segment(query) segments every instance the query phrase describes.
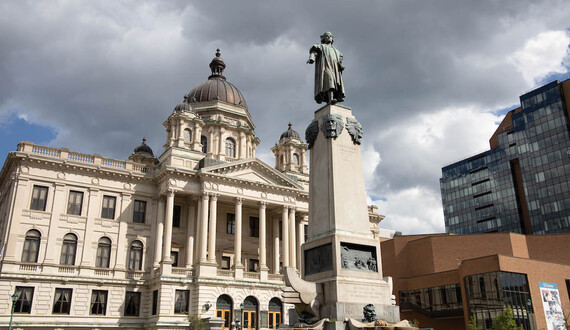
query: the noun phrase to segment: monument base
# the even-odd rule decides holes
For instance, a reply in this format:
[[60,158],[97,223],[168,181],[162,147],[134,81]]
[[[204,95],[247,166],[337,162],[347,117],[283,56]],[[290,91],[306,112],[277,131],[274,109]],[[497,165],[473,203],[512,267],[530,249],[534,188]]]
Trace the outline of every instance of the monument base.
[[[345,318],[351,318],[361,322],[363,318],[363,309],[364,303],[351,303],[333,302],[320,307],[321,313],[322,313],[332,320],[336,320],[343,322]],[[383,305],[375,304],[377,320],[383,320],[389,323],[396,323],[400,321],[399,307],[395,305]]]

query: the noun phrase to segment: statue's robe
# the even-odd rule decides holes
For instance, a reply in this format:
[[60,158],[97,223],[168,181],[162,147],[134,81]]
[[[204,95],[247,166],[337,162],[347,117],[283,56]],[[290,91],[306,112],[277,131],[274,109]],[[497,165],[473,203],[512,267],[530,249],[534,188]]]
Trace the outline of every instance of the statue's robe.
[[327,44],[316,44],[311,47],[309,54],[316,54],[315,59],[315,87],[314,91],[316,103],[329,102],[327,93],[332,90],[333,92],[333,98],[340,102],[344,101],[345,93],[341,74],[342,68],[342,63],[343,55],[331,45]]

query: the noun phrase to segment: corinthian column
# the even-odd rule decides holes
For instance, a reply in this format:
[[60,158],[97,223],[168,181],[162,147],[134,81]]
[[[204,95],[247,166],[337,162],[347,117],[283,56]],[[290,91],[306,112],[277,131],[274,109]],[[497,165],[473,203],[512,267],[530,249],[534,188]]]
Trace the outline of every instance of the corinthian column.
[[164,225],[165,206],[165,202],[162,196],[158,196],[158,200],[157,223],[155,237],[154,263],[154,267],[159,267],[161,259],[163,241]]
[[169,189],[167,193],[167,198],[165,220],[164,236],[163,247],[163,251],[162,263],[172,263],[171,256],[172,232],[173,219],[173,215],[174,199],[175,193],[173,189]]
[[291,267],[296,268],[297,268],[296,261],[296,238],[295,231],[296,233],[295,218],[295,208],[291,206],[289,213],[289,251],[290,261],[289,263]]
[[243,267],[241,262],[242,234],[242,208],[243,198],[235,198],[235,229],[234,252],[234,268],[238,268]]
[[266,208],[267,202],[259,202],[259,255],[260,269],[267,269],[266,260]]
[[208,224],[208,209],[209,193],[203,193],[201,197],[201,202],[200,207],[201,211],[200,224],[200,235],[199,239],[200,243],[200,263],[208,261],[206,257],[207,250],[207,246]]
[[288,227],[289,229],[288,220],[288,208],[287,206],[283,206],[282,213],[282,255],[283,267],[289,267],[289,244]]
[[191,268],[193,264],[194,256],[194,242],[195,234],[196,212],[195,197],[193,198],[188,198],[187,221],[187,229],[186,252],[186,268]]
[[273,273],[275,274],[279,274],[280,267],[279,266],[280,253],[279,248],[280,244],[279,233],[279,222],[277,217],[276,217],[273,222],[273,232],[274,246],[273,244],[274,256]]
[[217,209],[217,200],[218,194],[212,194],[210,201],[210,211],[208,243],[208,262],[215,263],[216,261],[215,255],[216,241],[216,231]]

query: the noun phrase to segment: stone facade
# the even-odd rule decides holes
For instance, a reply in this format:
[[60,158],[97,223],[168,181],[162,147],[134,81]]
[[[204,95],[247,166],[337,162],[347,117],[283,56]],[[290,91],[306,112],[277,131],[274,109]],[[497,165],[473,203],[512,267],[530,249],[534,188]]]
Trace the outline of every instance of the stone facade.
[[[281,139],[274,151],[278,161],[283,156],[285,163],[276,162],[276,169],[254,157],[259,140],[255,135],[253,122],[241,93],[222,76],[224,65],[218,53],[210,66],[213,72],[208,80],[190,92],[165,121],[166,140],[162,154],[156,159],[144,141],[126,161],[22,142],[8,156],[0,174],[0,237],[2,241],[0,288],[7,296],[0,301],[0,324],[8,325],[11,305],[7,293],[18,293],[13,322],[17,329],[133,328],[168,329],[187,328],[189,316],[226,319],[225,328],[238,319],[248,328],[275,328],[280,323],[293,323],[297,318],[292,306],[281,302],[282,268],[288,266],[302,270],[301,246],[304,242],[308,220],[308,171],[305,157],[307,146],[296,135]],[[204,94],[207,84],[227,87],[217,91],[218,95]],[[371,228],[377,228],[378,214],[371,216]]]

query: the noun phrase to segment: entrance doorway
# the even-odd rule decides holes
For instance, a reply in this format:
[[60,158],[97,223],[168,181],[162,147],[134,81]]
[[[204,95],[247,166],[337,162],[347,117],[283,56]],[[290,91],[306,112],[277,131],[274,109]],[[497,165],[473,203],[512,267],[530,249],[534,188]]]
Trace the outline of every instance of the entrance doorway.
[[269,301],[268,322],[268,328],[271,329],[277,329],[278,327],[282,322],[282,305],[281,301],[277,298],[273,298]]
[[224,322],[222,326],[222,330],[230,329],[230,327],[232,320],[232,302],[231,298],[227,295],[222,295],[217,298],[216,307],[216,317],[220,318],[224,320]]
[[256,299],[252,296],[248,296],[244,301],[244,305],[242,318],[243,322],[243,329],[251,330],[258,329],[258,304]]

